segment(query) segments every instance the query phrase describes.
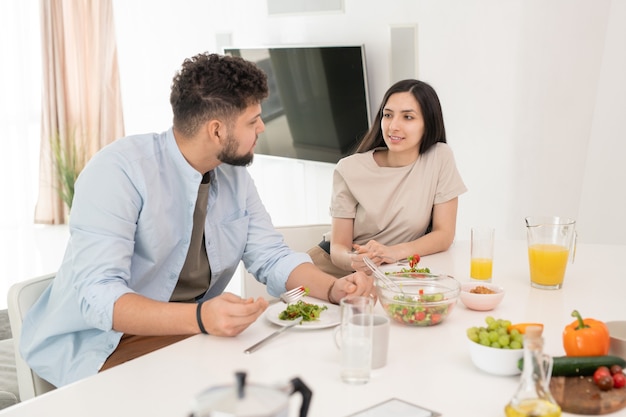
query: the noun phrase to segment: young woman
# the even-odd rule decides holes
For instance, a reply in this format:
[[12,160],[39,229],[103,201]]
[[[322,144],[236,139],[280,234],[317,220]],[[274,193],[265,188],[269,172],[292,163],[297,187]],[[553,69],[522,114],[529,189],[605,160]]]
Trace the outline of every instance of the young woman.
[[354,154],[340,160],[335,168],[330,211],[332,222],[331,237],[308,251],[317,267],[338,277],[355,270],[371,273],[361,259],[366,255],[377,264],[394,262],[415,254],[426,255],[446,250],[451,246],[455,235],[458,196],[467,190],[456,167],[452,151],[447,144],[441,107],[437,94],[431,86],[421,81],[409,79],[397,82],[386,93],[371,129],[362,139]]

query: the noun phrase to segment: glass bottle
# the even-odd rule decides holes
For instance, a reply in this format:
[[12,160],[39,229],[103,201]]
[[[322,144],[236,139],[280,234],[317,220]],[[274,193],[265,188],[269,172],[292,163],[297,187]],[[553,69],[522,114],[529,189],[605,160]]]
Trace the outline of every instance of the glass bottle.
[[550,393],[549,384],[552,368],[552,358],[543,354],[543,339],[541,335],[542,329],[537,326],[529,326],[526,330],[524,338],[524,362],[519,387],[511,400],[505,408],[506,417],[561,417],[561,408]]

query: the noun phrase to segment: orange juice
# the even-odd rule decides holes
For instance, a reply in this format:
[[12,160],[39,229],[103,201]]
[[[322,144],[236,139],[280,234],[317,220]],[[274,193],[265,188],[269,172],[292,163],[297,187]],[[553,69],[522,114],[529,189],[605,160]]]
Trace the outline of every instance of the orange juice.
[[492,277],[492,270],[493,260],[489,258],[471,258],[470,278],[478,280],[490,280]]
[[569,254],[569,250],[564,246],[553,244],[535,244],[528,247],[531,281],[536,284],[549,287],[560,287],[563,281]]

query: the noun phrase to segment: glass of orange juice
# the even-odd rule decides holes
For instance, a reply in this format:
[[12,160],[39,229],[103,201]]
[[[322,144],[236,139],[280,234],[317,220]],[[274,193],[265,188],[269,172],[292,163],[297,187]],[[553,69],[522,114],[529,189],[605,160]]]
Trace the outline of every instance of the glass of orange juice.
[[575,247],[575,220],[561,217],[537,216],[539,217],[526,217],[528,250],[531,286],[542,289],[561,289],[563,284],[567,263],[570,258],[573,263]]
[[491,282],[492,278],[493,262],[494,235],[495,233],[492,227],[473,227],[471,230],[471,254],[470,277],[471,279],[480,281]]

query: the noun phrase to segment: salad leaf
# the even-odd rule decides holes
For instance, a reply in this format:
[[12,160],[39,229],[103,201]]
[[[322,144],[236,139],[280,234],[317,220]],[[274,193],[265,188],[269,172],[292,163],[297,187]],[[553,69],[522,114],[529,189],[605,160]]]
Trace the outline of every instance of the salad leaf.
[[279,315],[279,319],[284,320],[294,320],[299,317],[303,317],[303,322],[315,321],[319,319],[321,312],[329,308],[326,306],[320,306],[315,304],[309,303],[299,300],[298,302],[293,304],[289,304],[286,309],[282,311]]

